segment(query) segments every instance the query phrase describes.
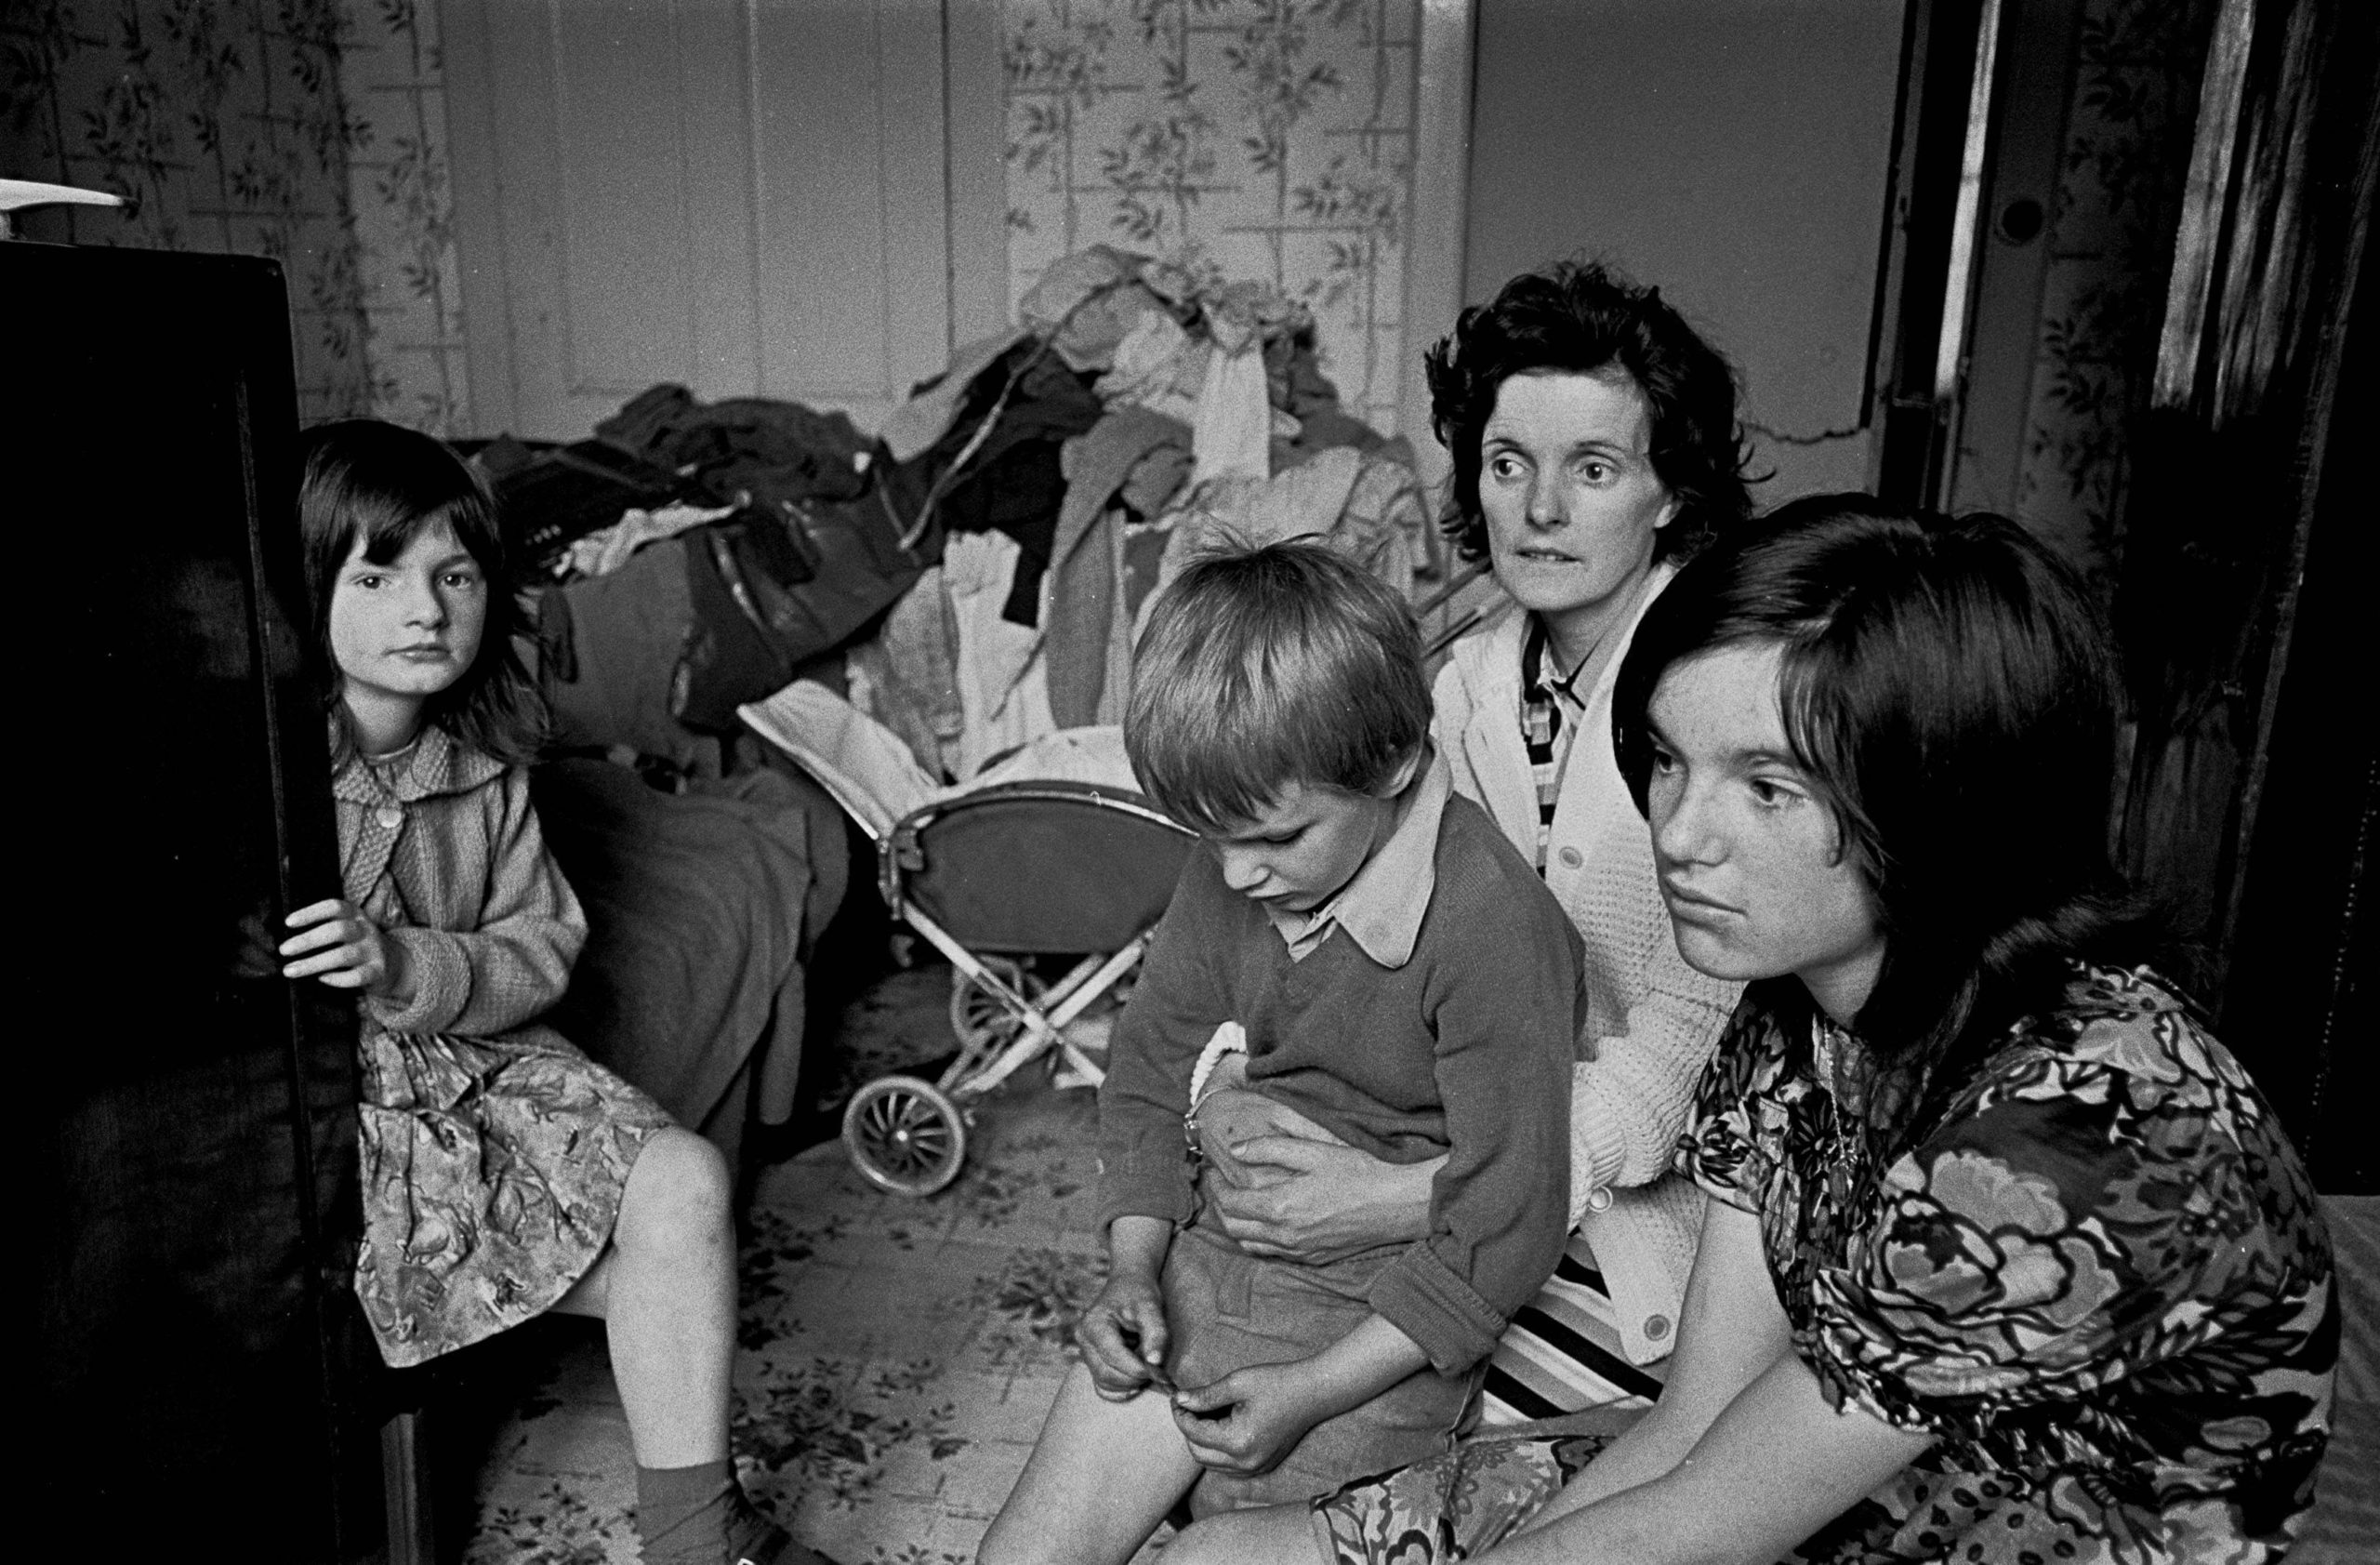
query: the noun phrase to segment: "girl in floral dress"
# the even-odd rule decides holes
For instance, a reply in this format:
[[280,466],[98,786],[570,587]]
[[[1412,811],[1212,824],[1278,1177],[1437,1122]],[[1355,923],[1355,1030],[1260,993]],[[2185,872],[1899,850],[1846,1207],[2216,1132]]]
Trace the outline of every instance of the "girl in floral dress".
[[1290,1561],[1813,1561],[2255,1565],[2282,1557],[2306,1516],[2324,1445],[2338,1327],[2330,1248],[2302,1165],[2255,1087],[2175,988],[2140,961],[2146,935],[2104,863],[2116,703],[2111,655],[2078,586],[2043,548],[2005,519],[1916,517],[1854,495],[1787,505],[1752,537],[1690,562],[1645,617],[1621,670],[1612,710],[1621,768],[1651,824],[1663,895],[1688,963],[1750,986],[1703,1081],[1677,1165],[1711,1196],[1670,1378],[1656,1406],[1617,1436],[1522,1429],[1297,1506],[1210,1518],[1168,1547],[1167,1565]]
[[638,1465],[638,1527],[651,1565],[814,1559],[749,1505],[734,1478],[727,1444],[736,1278],[728,1174],[717,1150],[536,1019],[561,997],[588,930],[578,902],[543,846],[526,775],[543,716],[513,644],[517,617],[491,497],[471,471],[432,437],[360,419],[318,427],[305,437],[299,521],[317,632],[337,678],[330,722],[342,893],[291,913],[283,974],[355,991],[361,1000],[361,1144],[365,1222],[355,1287],[385,1359],[414,1365],[552,1310],[602,1317]]

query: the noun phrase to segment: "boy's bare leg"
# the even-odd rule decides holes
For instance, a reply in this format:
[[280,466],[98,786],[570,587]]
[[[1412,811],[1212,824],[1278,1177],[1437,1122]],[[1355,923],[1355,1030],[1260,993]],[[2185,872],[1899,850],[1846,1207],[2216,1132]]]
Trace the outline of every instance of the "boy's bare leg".
[[1085,1368],[1071,1366],[1024,1471],[979,1547],[978,1565],[1124,1565],[1194,1483],[1200,1470],[1172,1419],[1169,1396],[1153,1388],[1125,1402],[1109,1402],[1099,1397]]
[[1311,1505],[1298,1504],[1220,1513],[1202,1519],[1165,1548],[1166,1565],[1312,1565],[1318,1546]]

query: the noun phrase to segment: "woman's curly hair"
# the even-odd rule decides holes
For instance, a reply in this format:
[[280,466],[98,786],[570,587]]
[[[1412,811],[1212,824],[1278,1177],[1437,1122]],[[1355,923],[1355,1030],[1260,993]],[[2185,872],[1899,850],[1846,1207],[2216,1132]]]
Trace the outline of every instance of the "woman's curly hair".
[[1650,461],[1679,509],[1674,520],[1655,536],[1657,559],[1682,559],[1752,511],[1744,471],[1751,455],[1737,416],[1737,385],[1730,365],[1659,294],[1602,263],[1566,262],[1511,279],[1489,304],[1464,309],[1454,330],[1425,353],[1434,431],[1454,458],[1451,487],[1441,526],[1464,559],[1488,556],[1487,530],[1479,497],[1482,436],[1504,380],[1520,373],[1627,374],[1647,401],[1651,429]]

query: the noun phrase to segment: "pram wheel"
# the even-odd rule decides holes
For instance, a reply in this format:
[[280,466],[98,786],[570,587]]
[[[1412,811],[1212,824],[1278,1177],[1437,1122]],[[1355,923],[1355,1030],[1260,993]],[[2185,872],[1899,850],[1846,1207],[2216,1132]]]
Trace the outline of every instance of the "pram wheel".
[[[1022,1030],[1024,1023],[990,991],[964,970],[954,966],[950,1015],[953,1033],[965,1050],[1003,1049]],[[978,962],[1027,1001],[1036,1000],[1046,988],[1023,963],[1002,956],[981,956]]]
[[842,1138],[854,1167],[868,1182],[888,1192],[909,1197],[926,1197],[947,1186],[959,1174],[966,1153],[965,1122],[953,1102],[935,1086],[917,1078],[891,1076],[868,1081],[854,1094],[843,1117]]

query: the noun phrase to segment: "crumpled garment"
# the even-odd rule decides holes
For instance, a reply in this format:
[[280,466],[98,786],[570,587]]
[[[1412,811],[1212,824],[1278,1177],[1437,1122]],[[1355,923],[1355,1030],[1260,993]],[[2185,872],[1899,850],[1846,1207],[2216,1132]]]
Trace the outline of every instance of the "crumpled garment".
[[628,510],[616,523],[578,538],[568,546],[562,564],[576,578],[599,577],[615,570],[645,544],[673,537],[694,526],[733,514],[734,507],[707,508],[680,504],[654,511]]
[[1053,332],[1052,350],[1078,373],[1109,368],[1117,347],[1142,317],[1150,312],[1168,312],[1167,302],[1141,281],[1147,259],[1098,244],[1053,262],[1018,303],[1019,319],[1046,334]]
[[906,462],[933,446],[952,427],[974,380],[1026,336],[1029,328],[1019,325],[955,350],[944,373],[887,415],[879,429],[879,438],[893,462]]
[[1147,449],[1136,461],[1115,495],[1119,504],[1141,519],[1156,518],[1169,510],[1187,481],[1193,470],[1193,458],[1184,445],[1169,439]]
[[1193,424],[1194,484],[1239,475],[1262,483],[1271,478],[1270,451],[1275,412],[1269,402],[1265,360],[1261,347],[1250,332],[1243,336],[1236,351],[1218,338],[1210,355]]
[[1263,345],[1296,336],[1312,325],[1312,314],[1304,305],[1272,285],[1251,280],[1240,280],[1203,291],[1199,297],[1210,335],[1226,352],[1236,352],[1251,345]]
[[1130,404],[1190,422],[1196,418],[1199,390],[1204,382],[1207,345],[1195,342],[1185,328],[1170,312],[1153,312],[1143,314],[1114,350],[1111,368],[1094,384],[1094,392],[1107,405]]
[[706,405],[683,386],[667,383],[649,388],[595,428],[596,436],[658,465],[694,474],[709,496],[729,503],[744,493],[764,507],[788,501],[850,499],[864,492],[871,444],[842,411],[820,412],[800,404],[760,398],[728,399]]
[[688,729],[670,713],[673,675],[694,620],[689,564],[683,537],[647,547],[608,575],[545,590],[547,613],[556,599],[567,605],[570,643],[566,670],[548,663],[544,686],[551,709],[552,742],[557,748],[602,750],[618,745],[631,753],[661,757],[681,770],[713,777],[722,773],[719,738]]
[[1216,547],[1255,548],[1296,537],[1315,537],[1408,598],[1414,575],[1416,526],[1426,516],[1418,479],[1402,464],[1347,447],[1333,447],[1264,483],[1236,474],[1196,485],[1170,516],[1171,528],[1151,600],[1203,550]]
[[949,552],[946,547],[944,564],[929,567],[887,614],[877,633],[847,648],[846,667],[852,702],[900,736],[926,770],[939,776],[959,776],[967,718],[959,684],[959,631],[945,589]]
[[[1170,312],[1144,312],[1115,347],[1110,369],[1095,383],[1093,391],[1108,406],[1136,405],[1174,418],[1208,432],[1200,450],[1212,468],[1203,477],[1237,470],[1269,477],[1269,444],[1300,438],[1302,421],[1280,404],[1292,381],[1275,371],[1269,329],[1293,329],[1297,321],[1267,301],[1242,302],[1210,312],[1208,335],[1195,338]],[[1327,405],[1316,399],[1316,407],[1336,408],[1334,390]]]
[[1049,701],[1046,662],[1038,656],[1043,638],[1036,629],[1014,624],[1002,614],[1022,552],[1015,541],[999,533],[954,534],[945,545],[941,586],[956,632],[955,687],[962,713],[950,775],[961,780],[973,776],[989,758],[1012,750],[1057,728]]
[[[1041,353],[1039,341],[1020,340],[993,360],[970,383],[950,427],[929,449],[906,461],[884,464],[881,498],[905,527],[915,522],[929,493],[942,485],[934,512],[935,527],[950,533],[998,529],[1017,539],[1025,555],[1004,611],[1016,624],[1037,624],[1042,573],[1051,557],[1051,537],[1067,485],[1059,457],[1060,443],[1094,427],[1105,410],[1082,379],[1054,354]],[[1016,382],[998,419],[980,444],[973,439],[1012,375]],[[938,554],[940,535],[930,530],[919,548]],[[959,453],[973,444],[963,470],[948,472]]]
[[1129,668],[1128,626],[1119,609],[1122,594],[1121,513],[1110,503],[1157,450],[1187,447],[1189,432],[1178,420],[1130,405],[1114,408],[1089,431],[1066,443],[1063,455],[1068,487],[1056,526],[1044,616],[1049,699],[1058,724],[1069,727],[1118,719],[1126,691],[1117,670]]

